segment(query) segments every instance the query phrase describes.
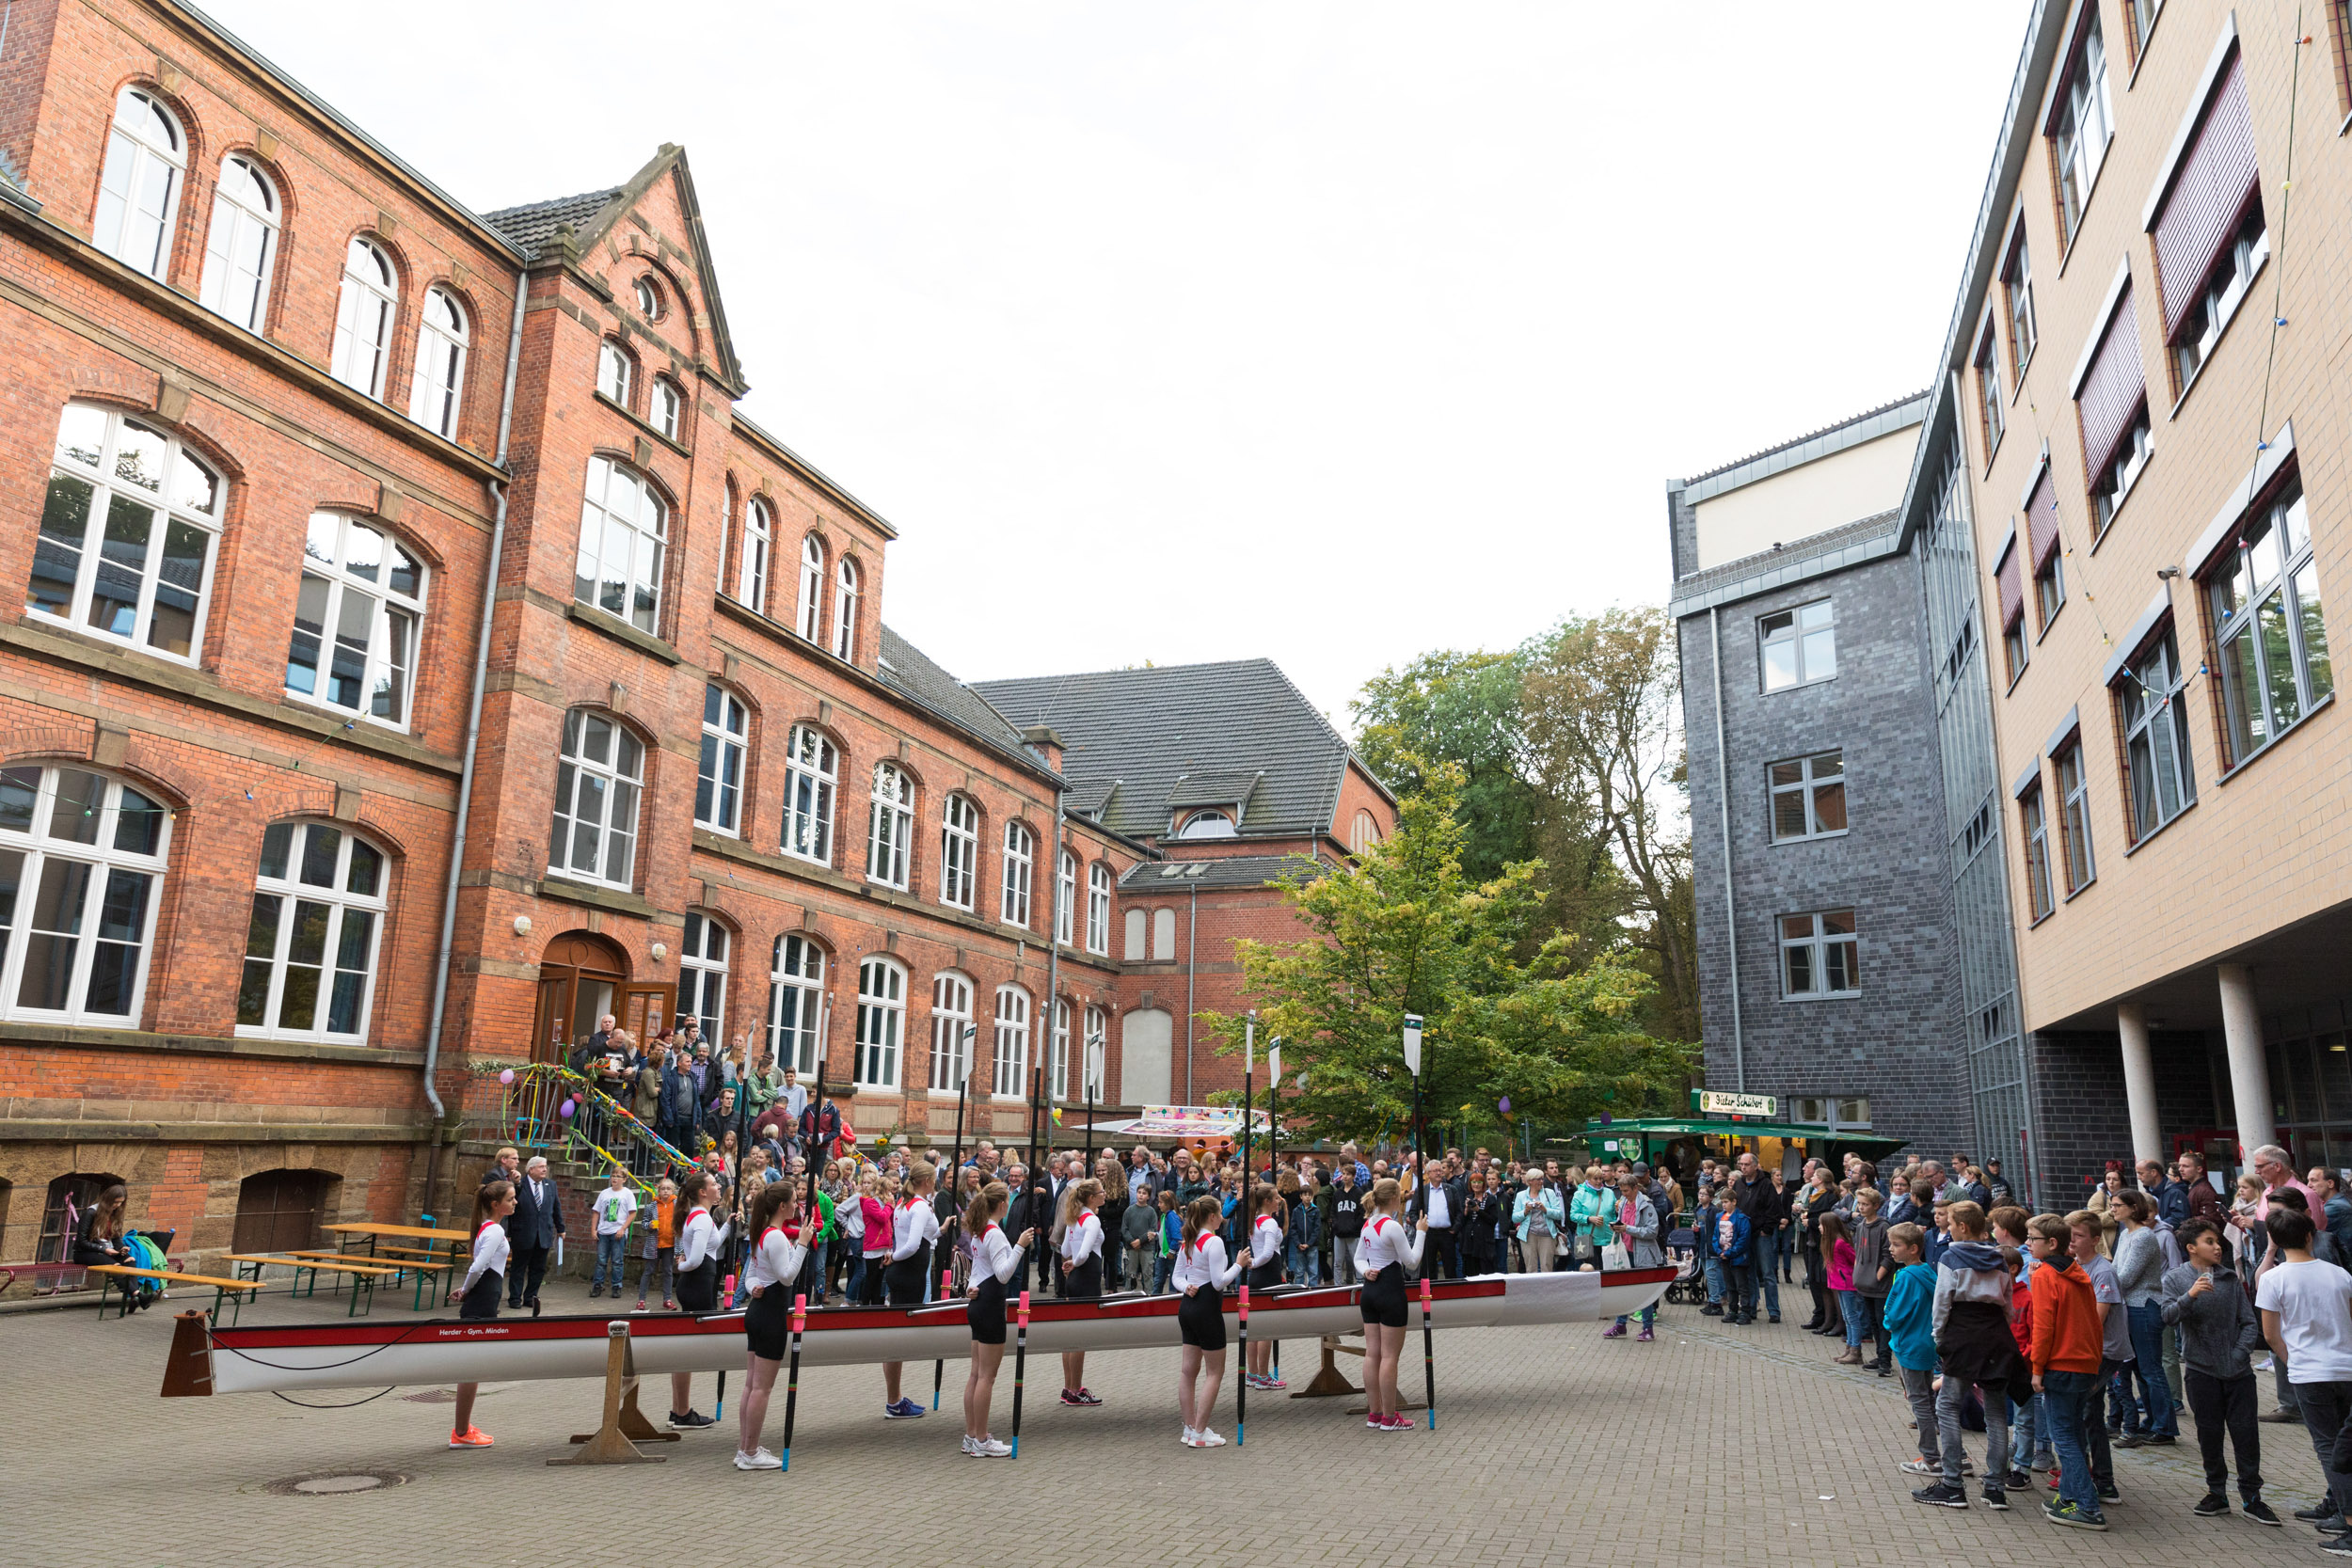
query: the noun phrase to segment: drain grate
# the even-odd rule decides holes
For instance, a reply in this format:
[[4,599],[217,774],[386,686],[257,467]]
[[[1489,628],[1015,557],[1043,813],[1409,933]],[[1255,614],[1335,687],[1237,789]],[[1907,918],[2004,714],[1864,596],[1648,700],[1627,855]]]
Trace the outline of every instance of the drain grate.
[[367,1470],[304,1475],[287,1478],[270,1482],[262,1490],[274,1495],[295,1497],[318,1497],[340,1496],[377,1491],[408,1483],[414,1478],[405,1473],[389,1470]]

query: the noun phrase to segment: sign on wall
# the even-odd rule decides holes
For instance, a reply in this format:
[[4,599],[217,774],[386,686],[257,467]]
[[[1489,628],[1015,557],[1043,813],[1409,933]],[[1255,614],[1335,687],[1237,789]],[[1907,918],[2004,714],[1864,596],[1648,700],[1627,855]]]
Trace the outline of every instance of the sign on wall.
[[1777,1100],[1773,1096],[1702,1091],[1700,1098],[1702,1114],[1713,1115],[1770,1117],[1776,1115]]

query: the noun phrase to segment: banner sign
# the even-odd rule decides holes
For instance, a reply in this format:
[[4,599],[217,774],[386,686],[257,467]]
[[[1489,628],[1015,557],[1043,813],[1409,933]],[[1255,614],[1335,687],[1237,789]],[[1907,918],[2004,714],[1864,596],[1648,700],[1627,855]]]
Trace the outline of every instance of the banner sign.
[[1714,1115],[1770,1117],[1776,1115],[1777,1101],[1774,1096],[1702,1091],[1700,1098],[1702,1114]]

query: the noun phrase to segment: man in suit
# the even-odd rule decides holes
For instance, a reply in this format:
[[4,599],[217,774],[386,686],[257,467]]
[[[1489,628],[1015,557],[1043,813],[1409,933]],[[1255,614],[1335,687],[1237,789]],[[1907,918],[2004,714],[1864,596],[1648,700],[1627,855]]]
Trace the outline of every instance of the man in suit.
[[1467,1182],[1457,1176],[1450,1176],[1445,1160],[1432,1158],[1423,1166],[1424,1180],[1417,1187],[1407,1208],[1407,1217],[1415,1220],[1425,1214],[1429,1222],[1422,1274],[1434,1279],[1461,1278],[1456,1226],[1466,1213]]
[[550,1250],[564,1230],[560,1194],[550,1179],[547,1159],[535,1155],[527,1163],[516,1189],[516,1209],[505,1223],[512,1255],[508,1278],[510,1310],[529,1307],[534,1318],[540,1311],[538,1292],[546,1274]]

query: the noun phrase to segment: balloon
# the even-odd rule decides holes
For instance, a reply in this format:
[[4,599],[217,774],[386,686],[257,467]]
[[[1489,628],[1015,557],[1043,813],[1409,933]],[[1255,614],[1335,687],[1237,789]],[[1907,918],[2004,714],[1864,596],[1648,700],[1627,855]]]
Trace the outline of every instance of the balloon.
[[501,1071],[499,1080],[502,1085],[510,1085],[514,1083],[516,1075],[512,1069],[508,1069]]
[[1509,1099],[1505,1096],[1498,1101],[1498,1109],[1500,1113],[1507,1116],[1510,1112],[1511,1106]]
[[560,1106],[559,1113],[561,1117],[569,1117],[575,1114],[576,1108],[576,1102],[566,1099]]

